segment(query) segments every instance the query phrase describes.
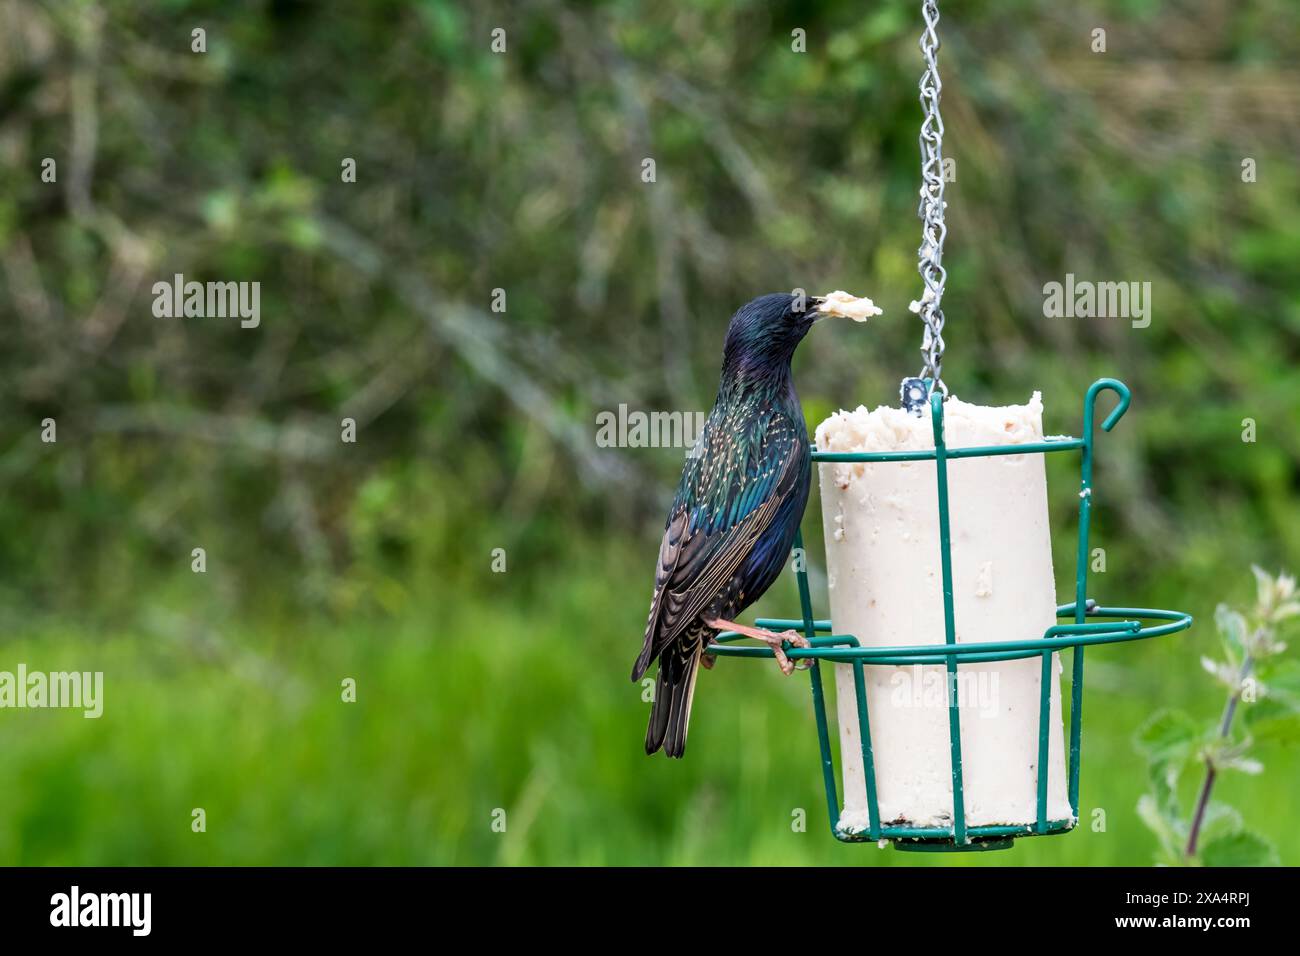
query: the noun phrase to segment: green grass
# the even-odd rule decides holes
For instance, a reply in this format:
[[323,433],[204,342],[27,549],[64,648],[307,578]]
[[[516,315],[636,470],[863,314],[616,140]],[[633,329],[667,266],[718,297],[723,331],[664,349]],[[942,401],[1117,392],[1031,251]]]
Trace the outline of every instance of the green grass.
[[[49,623],[20,639],[0,643],[0,668],[104,670],[106,711],[98,721],[70,711],[0,711],[0,864],[836,864],[889,865],[1148,864],[1155,846],[1133,811],[1144,784],[1144,767],[1129,743],[1133,732],[1155,707],[1168,703],[1208,712],[1218,705],[1195,661],[1211,639],[1208,627],[1143,646],[1090,651],[1080,828],[1067,836],[1022,840],[1010,852],[964,855],[920,855],[836,843],[827,830],[806,675],[784,680],[774,667],[724,660],[701,678],[686,760],[646,759],[641,748],[647,706],[626,676],[639,639],[641,607],[618,597],[625,581],[641,581],[646,570],[626,546],[579,540],[526,601],[511,598],[511,574],[442,581],[392,615],[350,613],[342,623],[267,615],[267,621],[221,620],[221,608],[195,596],[192,580],[163,589],[141,628],[95,632]],[[1300,770],[1294,750],[1266,752],[1263,778],[1225,778],[1219,793],[1276,843],[1284,863],[1300,860],[1300,839],[1288,822],[1291,782]],[[769,614],[794,607],[793,588],[784,581],[759,609]],[[357,703],[341,701],[341,680],[357,680]],[[191,810],[206,810],[207,832],[191,832]],[[791,829],[794,809],[807,810],[807,832]],[[1105,810],[1105,833],[1089,829],[1095,807]],[[505,832],[492,828],[497,809],[506,811]]]

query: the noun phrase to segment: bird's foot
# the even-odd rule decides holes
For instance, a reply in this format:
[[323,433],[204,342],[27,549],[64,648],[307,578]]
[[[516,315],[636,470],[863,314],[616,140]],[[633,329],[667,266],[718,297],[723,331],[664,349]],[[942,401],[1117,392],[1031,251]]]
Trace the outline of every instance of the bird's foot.
[[[706,624],[719,630],[732,631],[762,641],[770,646],[778,665],[783,673],[788,676],[796,669],[796,665],[788,658],[783,645],[787,642],[793,647],[806,648],[812,646],[807,638],[795,630],[788,630],[779,634],[760,628],[746,626],[722,619],[705,620]],[[806,669],[810,664],[798,669]]]
[[[779,644],[774,646],[774,651],[779,654],[778,661],[784,656],[785,664],[781,668],[787,676],[795,670],[808,670],[814,662],[812,659],[802,659],[797,662],[791,662],[784,654]],[[811,642],[801,633],[793,629],[789,629],[776,636],[783,641],[788,641],[792,646],[800,648],[811,648]]]
[[[791,629],[783,632],[783,637],[790,642],[792,646],[803,648],[811,648],[812,644],[805,635],[800,632]],[[804,658],[794,663],[794,670],[802,671],[810,669],[816,661],[810,658]]]
[[707,671],[713,669],[716,659],[716,655],[705,653],[701,655],[700,663]]

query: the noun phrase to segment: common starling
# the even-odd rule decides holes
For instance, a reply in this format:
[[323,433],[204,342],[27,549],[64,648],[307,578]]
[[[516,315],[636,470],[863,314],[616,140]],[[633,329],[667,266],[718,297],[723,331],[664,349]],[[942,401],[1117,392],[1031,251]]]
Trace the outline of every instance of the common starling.
[[811,455],[804,417],[792,380],[791,359],[797,346],[817,319],[836,313],[861,320],[878,312],[869,301],[838,292],[822,298],[776,292],[751,301],[732,316],[726,336],[718,397],[686,462],[663,536],[643,647],[630,676],[638,682],[656,657],[660,664],[645,744],[647,755],[663,748],[668,757],[683,756],[698,666],[713,664],[703,651],[718,632],[729,629],[770,644],[781,670],[788,675],[794,668],[781,643],[807,648],[809,642],[793,629],[780,634],[736,624],[733,619],[760,597],[778,577],[789,554],[810,493]]

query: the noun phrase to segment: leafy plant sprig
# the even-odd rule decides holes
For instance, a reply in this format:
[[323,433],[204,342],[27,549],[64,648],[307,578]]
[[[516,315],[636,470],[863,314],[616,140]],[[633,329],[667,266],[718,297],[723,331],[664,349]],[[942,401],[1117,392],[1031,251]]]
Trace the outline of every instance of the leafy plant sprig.
[[[1153,715],[1139,732],[1135,743],[1147,758],[1151,790],[1139,800],[1138,813],[1160,842],[1159,862],[1171,865],[1266,865],[1277,861],[1275,849],[1260,835],[1248,829],[1239,811],[1211,798],[1218,774],[1231,770],[1254,775],[1263,772],[1263,764],[1251,754],[1255,744],[1265,741],[1300,742],[1300,663],[1282,657],[1287,645],[1278,636],[1283,622],[1300,614],[1294,575],[1280,574],[1275,577],[1253,566],[1257,587],[1256,605],[1246,614],[1222,604],[1216,610],[1215,621],[1221,645],[1221,659],[1202,657],[1202,667],[1226,689],[1227,698],[1220,719],[1206,726],[1182,711],[1164,709]],[[1191,766],[1204,766],[1204,775],[1190,819],[1185,822],[1177,797],[1178,781]]]

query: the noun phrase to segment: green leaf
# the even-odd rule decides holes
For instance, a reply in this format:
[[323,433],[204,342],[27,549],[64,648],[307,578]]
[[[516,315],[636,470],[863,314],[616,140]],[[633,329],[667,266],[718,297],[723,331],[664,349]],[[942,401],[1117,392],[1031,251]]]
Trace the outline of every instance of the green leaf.
[[1168,862],[1177,859],[1181,851],[1182,841],[1182,827],[1179,821],[1166,815],[1151,794],[1144,794],[1139,800],[1136,808],[1139,818],[1155,835],[1162,851],[1163,856]]
[[1286,660],[1261,666],[1260,675],[1263,680],[1256,685],[1256,700],[1242,700],[1240,711],[1244,723],[1254,737],[1260,740],[1287,743],[1295,742],[1296,717],[1300,717],[1300,661]]
[[312,250],[317,248],[321,245],[323,234],[318,222],[311,216],[290,216],[287,221],[285,230],[289,243],[301,249]]
[[1182,711],[1163,709],[1154,714],[1137,732],[1134,738],[1134,746],[1146,756],[1149,762],[1156,765],[1172,765],[1179,768],[1186,762],[1201,734],[1201,728],[1191,716]]
[[1219,604],[1215,613],[1215,622],[1220,634],[1227,642],[1238,650],[1244,648],[1248,627],[1244,616],[1239,612],[1225,604]]
[[1233,770],[1254,776],[1263,773],[1264,765],[1259,760],[1243,755],[1232,755],[1225,759],[1218,760],[1215,765],[1218,770]]
[[1251,570],[1255,577],[1257,586],[1257,600],[1260,608],[1269,608],[1273,603],[1273,597],[1275,590],[1275,583],[1273,577],[1257,565],[1252,565]]
[[1217,736],[1205,743],[1201,753],[1219,771],[1233,770],[1253,775],[1261,773],[1264,769],[1262,763],[1248,755],[1253,742],[1249,737],[1245,739],[1222,738]]
[[1213,677],[1219,683],[1224,686],[1231,692],[1236,692],[1241,682],[1239,676],[1240,672],[1239,667],[1228,663],[1223,663],[1202,655],[1201,660],[1202,668]]
[[237,226],[239,218],[239,196],[231,190],[223,189],[208,193],[203,199],[201,205],[203,217],[214,231],[229,232]]
[[1244,820],[1239,811],[1230,805],[1212,800],[1207,809],[1201,826],[1200,837],[1202,846],[1218,839],[1236,835],[1245,829]]
[[1204,844],[1199,855],[1204,865],[1216,867],[1259,866],[1277,865],[1278,859],[1276,851],[1273,846],[1257,834],[1245,830],[1212,840]]
[[1260,675],[1264,682],[1264,693],[1260,703],[1266,700],[1271,700],[1285,707],[1290,712],[1300,712],[1300,661],[1290,659],[1284,661],[1263,663],[1260,668]]
[[1176,787],[1179,768],[1173,767],[1167,763],[1148,763],[1148,770],[1151,787],[1151,794],[1162,814],[1171,819],[1177,819],[1179,815],[1179,806]]
[[1280,743],[1286,745],[1293,745],[1300,742],[1300,713],[1282,713],[1271,716],[1265,716],[1251,721],[1249,726],[1251,735],[1256,742]]

